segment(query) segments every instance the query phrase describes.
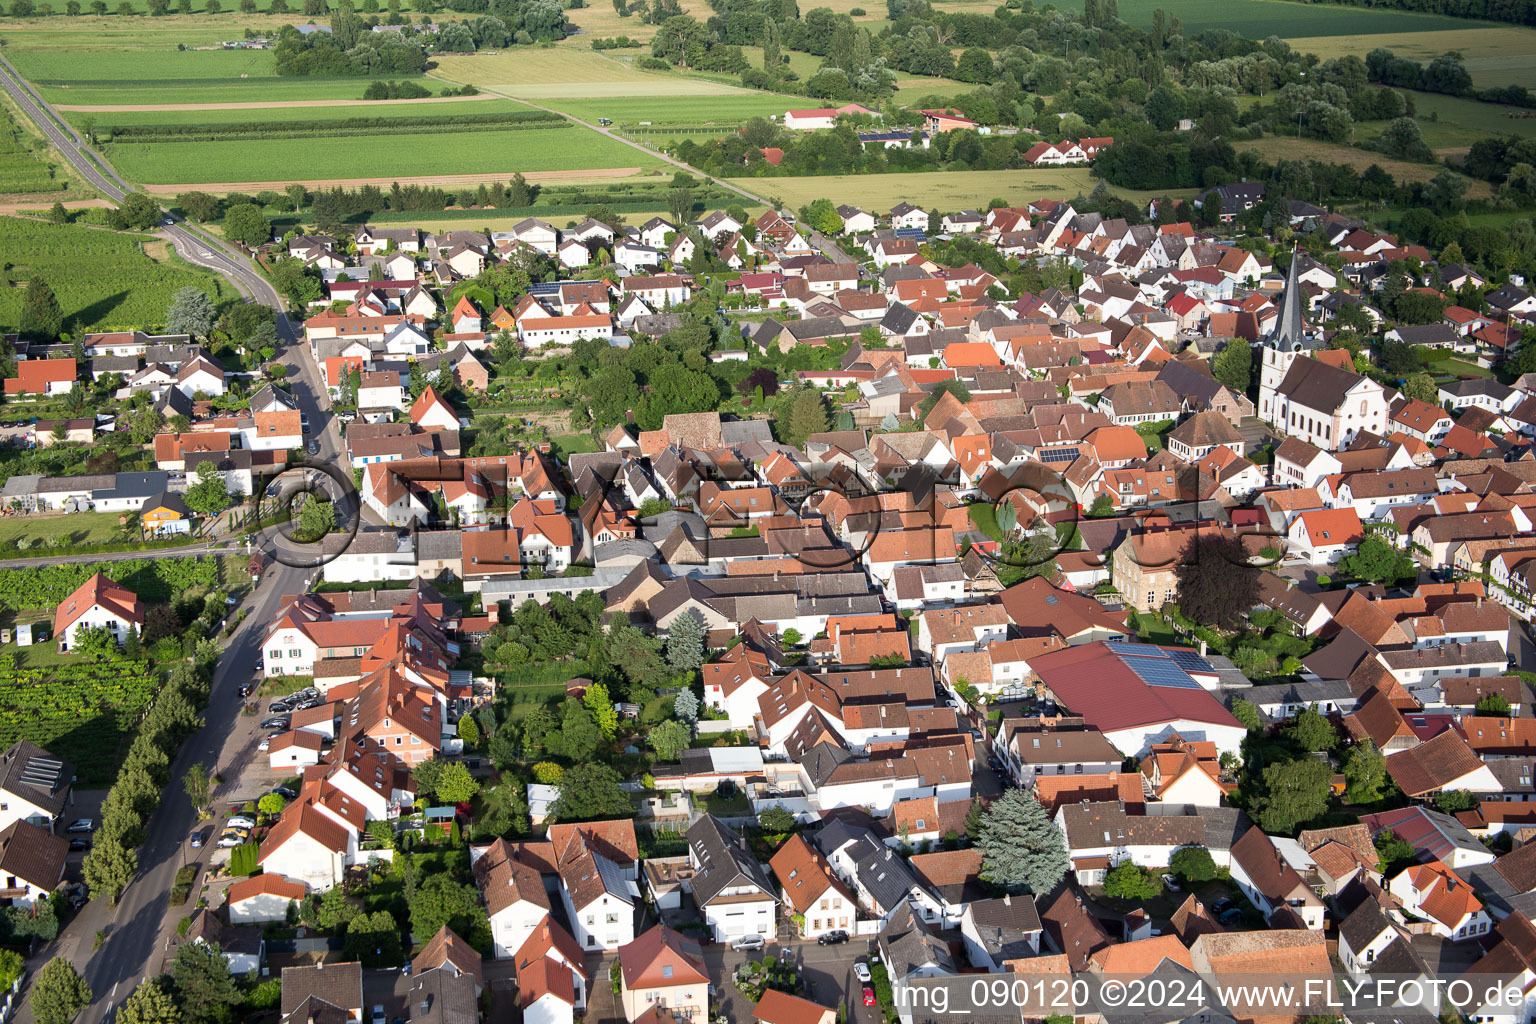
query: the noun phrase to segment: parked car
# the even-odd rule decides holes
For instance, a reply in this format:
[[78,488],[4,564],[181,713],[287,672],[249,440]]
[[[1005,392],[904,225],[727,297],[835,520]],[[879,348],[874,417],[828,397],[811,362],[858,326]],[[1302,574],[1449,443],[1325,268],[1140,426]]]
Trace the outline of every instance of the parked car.
[[1234,925],[1242,922],[1244,915],[1240,908],[1234,906],[1218,914],[1217,918],[1218,922],[1224,925]]
[[860,960],[855,962],[853,966],[853,971],[856,979],[862,983],[867,983],[871,981],[871,975],[869,967],[865,961]]
[[69,825],[66,831],[69,833],[88,833],[93,831],[94,827],[93,819],[89,818],[83,818],[76,820]]
[[744,935],[732,940],[730,945],[733,950],[744,951],[751,951],[762,950],[766,944],[762,935]]
[[255,823],[251,818],[241,815],[229,817],[225,824],[226,829],[233,828],[240,828],[249,829],[255,827]]
[[387,1018],[382,1004],[372,1006],[370,1020],[370,1024],[386,1024]]
[[849,934],[845,931],[839,930],[835,930],[822,934],[817,940],[819,945],[827,946],[845,943],[849,941]]
[[233,833],[223,833],[220,837],[217,843],[218,848],[230,848],[242,845],[245,841],[245,837],[239,834]]
[[297,795],[295,791],[288,787],[279,785],[273,788],[270,792],[280,795],[289,800],[295,799]]
[[313,455],[319,455],[320,447],[318,440],[311,439],[308,443],[306,447],[308,454]]
[[81,852],[89,850],[91,843],[91,839],[84,837],[78,837],[71,840],[69,846],[70,852]]
[[259,741],[257,750],[260,752],[268,752],[270,748],[270,738],[264,738]]
[[869,986],[864,986],[862,991],[863,999],[863,1005],[868,1006],[872,1006],[876,1005],[876,1000],[873,988]]
[[277,699],[271,702],[268,709],[270,713],[276,714],[289,712],[297,702],[295,698],[291,697]]
[[261,728],[279,730],[286,729],[289,723],[289,718],[285,715],[270,717],[261,723]]
[[1167,889],[1172,892],[1178,892],[1182,891],[1181,885],[1177,876],[1171,873],[1166,873],[1161,876],[1162,882]]
[[189,841],[192,848],[201,848],[204,844],[206,840],[206,831],[201,829],[191,834]]
[[1222,898],[1212,903],[1211,908],[1212,912],[1218,915],[1237,906],[1231,898]]

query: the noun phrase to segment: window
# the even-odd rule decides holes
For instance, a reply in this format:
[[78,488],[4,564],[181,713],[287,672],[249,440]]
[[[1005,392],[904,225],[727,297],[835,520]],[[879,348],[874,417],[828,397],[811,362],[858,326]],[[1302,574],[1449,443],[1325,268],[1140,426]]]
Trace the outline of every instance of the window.
[[662,970],[662,976],[669,979],[673,977],[674,971],[673,965],[663,965]]

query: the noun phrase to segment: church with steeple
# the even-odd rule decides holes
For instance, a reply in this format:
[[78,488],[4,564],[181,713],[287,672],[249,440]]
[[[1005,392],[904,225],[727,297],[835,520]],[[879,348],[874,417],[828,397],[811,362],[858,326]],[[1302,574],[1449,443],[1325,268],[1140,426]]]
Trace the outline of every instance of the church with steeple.
[[1307,335],[1307,326],[1302,314],[1302,294],[1298,277],[1301,261],[1298,249],[1294,248],[1280,305],[1280,315],[1273,330],[1263,343],[1258,412],[1261,419],[1271,423],[1277,422],[1276,394],[1297,356],[1320,348],[1320,338]]

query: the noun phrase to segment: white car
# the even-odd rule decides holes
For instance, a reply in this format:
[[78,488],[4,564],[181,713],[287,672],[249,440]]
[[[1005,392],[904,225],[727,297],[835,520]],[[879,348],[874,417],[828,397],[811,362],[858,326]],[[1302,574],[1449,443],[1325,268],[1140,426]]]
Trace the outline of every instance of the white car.
[[263,738],[258,744],[258,752],[269,752],[271,740],[267,738]]
[[229,818],[225,824],[225,829],[234,828],[250,829],[255,827],[255,822],[248,817],[237,815]]
[[241,845],[246,841],[246,837],[239,834],[223,834],[217,842],[217,846],[221,848],[230,848]]
[[752,951],[764,949],[765,944],[764,936],[753,934],[737,937],[731,941],[730,946],[733,950],[744,951]]
[[868,965],[862,961],[856,961],[853,966],[854,977],[861,983],[867,983],[871,981],[871,974]]
[[370,1024],[386,1024],[387,1019],[382,1005],[374,1005],[371,1011]]

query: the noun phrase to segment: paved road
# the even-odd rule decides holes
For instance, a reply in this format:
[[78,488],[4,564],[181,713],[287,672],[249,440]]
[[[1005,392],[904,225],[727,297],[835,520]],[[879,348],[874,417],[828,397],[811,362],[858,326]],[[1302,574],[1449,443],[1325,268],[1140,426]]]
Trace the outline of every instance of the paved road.
[[[183,789],[182,776],[193,762],[214,765],[229,781],[217,796],[227,799],[237,791],[240,770],[250,764],[253,744],[250,724],[239,720],[238,684],[252,678],[266,624],[272,620],[282,595],[304,591],[316,572],[273,562],[244,603],[250,614],[227,643],[216,672],[205,726],[185,743],[173,765],[173,777],[148,825],[148,841],[139,852],[140,870],[115,908],[94,899],[33,964],[55,955],[67,956],[81,968],[94,994],[93,1003],[78,1017],[79,1024],[99,1024],[144,977],[159,974],[168,939],[183,908],[168,912],[167,900],[176,872],[185,860],[209,854],[209,849],[193,854],[185,843],[197,820]],[[338,462],[341,450],[340,435],[316,364],[284,312],[281,298],[245,255],[165,214],[161,232],[186,260],[221,274],[245,297],[277,309],[278,359],[290,370],[286,383],[320,439],[319,461]],[[7,61],[0,57],[0,88],[4,89],[82,177],[117,202],[131,190],[104,160],[89,152],[84,140],[38,96]],[[144,552],[123,552],[82,559],[106,561],[146,556]],[[32,1012],[25,1002],[17,1016],[18,1024],[31,1024]],[[107,936],[99,949],[91,952],[93,938],[99,930]],[[189,548],[159,554],[191,555]]]

